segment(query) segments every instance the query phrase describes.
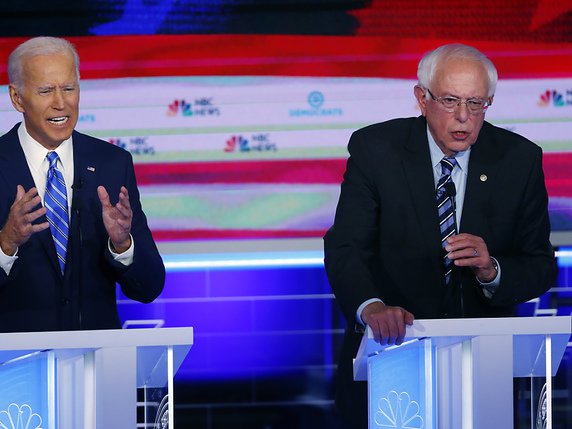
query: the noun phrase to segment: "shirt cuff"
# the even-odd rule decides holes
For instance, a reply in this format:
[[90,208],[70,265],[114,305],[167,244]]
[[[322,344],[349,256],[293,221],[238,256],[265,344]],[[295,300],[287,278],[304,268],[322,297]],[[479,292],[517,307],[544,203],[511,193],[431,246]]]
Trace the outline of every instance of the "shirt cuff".
[[119,262],[125,266],[129,266],[133,263],[134,249],[134,240],[130,233],[131,244],[129,248],[124,252],[120,254],[116,253],[112,250],[111,240],[108,238],[108,248],[115,261]]
[[367,300],[360,305],[357,310],[356,315],[356,319],[357,323],[358,323],[365,327],[365,323],[363,321],[361,317],[361,315],[366,306],[374,302],[379,302],[383,303],[384,302],[380,299],[376,298],[372,298],[372,299]]
[[483,292],[486,298],[491,299],[498,288],[500,284],[501,273],[501,269],[500,265],[496,259],[491,256],[491,260],[492,259],[496,265],[497,273],[494,279],[489,282],[482,282],[477,278],[480,284],[483,288]]
[[5,272],[8,276],[14,263],[18,258],[17,254],[19,250],[17,250],[13,256],[6,255],[2,250],[0,247],[0,266]]

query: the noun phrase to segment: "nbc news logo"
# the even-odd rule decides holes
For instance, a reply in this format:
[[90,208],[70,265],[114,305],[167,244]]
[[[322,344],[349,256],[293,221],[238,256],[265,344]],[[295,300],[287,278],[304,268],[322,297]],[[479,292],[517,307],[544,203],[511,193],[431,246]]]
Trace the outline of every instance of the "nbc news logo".
[[547,90],[541,94],[538,103],[539,107],[550,107],[548,106],[557,107],[563,107],[572,105],[572,89],[567,89],[565,93],[554,90]]
[[278,150],[277,145],[270,139],[270,135],[266,133],[258,133],[250,136],[250,140],[241,135],[234,135],[225,142],[224,152],[272,152]]
[[220,116],[221,113],[219,108],[213,102],[212,97],[201,97],[195,99],[191,102],[183,99],[177,99],[168,105],[166,114],[169,116],[182,116],[186,117],[195,116]]

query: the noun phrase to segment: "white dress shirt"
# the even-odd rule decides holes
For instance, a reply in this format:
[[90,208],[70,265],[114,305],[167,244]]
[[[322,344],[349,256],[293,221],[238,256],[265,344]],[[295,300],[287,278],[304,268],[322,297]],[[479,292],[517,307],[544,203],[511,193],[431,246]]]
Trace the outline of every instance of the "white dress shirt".
[[[18,136],[30,171],[43,206],[47,180],[47,174],[49,167],[49,162],[46,157],[50,151],[43,146],[29,135],[23,121],[18,129]],[[71,210],[73,194],[72,187],[74,176],[73,147],[72,138],[70,135],[70,139],[65,140],[54,150],[58,155],[59,159],[57,163],[57,168],[62,172],[66,185],[68,208],[68,215],[71,220]],[[111,253],[115,260],[127,266],[132,264],[133,260],[134,246],[133,238],[131,236],[131,245],[128,250],[120,254],[113,252],[110,240],[108,240],[108,246]],[[4,253],[0,247],[0,266],[8,276],[14,262],[18,259],[17,252],[11,256]]]

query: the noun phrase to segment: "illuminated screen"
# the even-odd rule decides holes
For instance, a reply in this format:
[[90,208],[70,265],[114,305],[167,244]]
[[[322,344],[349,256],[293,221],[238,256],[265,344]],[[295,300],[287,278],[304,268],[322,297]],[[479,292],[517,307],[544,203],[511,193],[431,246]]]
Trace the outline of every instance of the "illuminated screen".
[[[97,15],[93,5],[70,5],[67,13],[82,17],[68,31],[81,56],[82,89],[78,130],[127,149],[133,154],[143,205],[157,241],[321,238],[332,222],[347,155],[346,146],[352,131],[363,126],[393,118],[419,115],[413,95],[417,63],[424,53],[442,43],[459,40],[479,47],[495,62],[501,75],[494,102],[487,114],[487,120],[530,138],[543,148],[554,244],[572,243],[572,174],[569,165],[572,149],[572,60],[569,29],[570,15],[567,9],[547,1],[529,1],[526,6],[512,0],[483,1],[477,6],[439,0],[430,6],[421,1],[395,2],[388,1],[269,2],[245,1],[162,1],[143,7],[140,2],[100,1]],[[6,85],[0,88],[0,133],[8,130],[22,118],[10,105]],[[42,32],[24,21],[27,5],[10,5],[13,19],[0,33],[11,37],[24,27],[29,32]],[[24,38],[0,38],[1,67],[10,51]],[[6,68],[0,69],[0,83],[7,83]],[[53,14],[51,24],[61,19]],[[290,22],[298,16],[297,27]],[[511,10],[510,18],[501,12]]]
[[[263,77],[149,77],[145,78],[97,79],[83,81],[79,130],[125,148],[133,154],[144,207],[154,234],[158,240],[293,237],[320,237],[331,224],[347,155],[345,148],[352,130],[373,122],[399,116],[415,116],[419,114],[412,93],[414,81],[409,79]],[[570,120],[563,115],[568,108],[572,112],[572,97],[566,98],[566,91],[572,93],[572,79],[521,79],[500,81],[493,106],[486,115],[490,121],[529,137],[544,148],[547,183],[551,196],[552,227],[556,231],[570,229],[571,217],[570,148],[572,144],[572,128]],[[21,118],[9,105],[8,94],[3,94],[0,127],[6,131]],[[562,95],[562,107],[554,93]]]

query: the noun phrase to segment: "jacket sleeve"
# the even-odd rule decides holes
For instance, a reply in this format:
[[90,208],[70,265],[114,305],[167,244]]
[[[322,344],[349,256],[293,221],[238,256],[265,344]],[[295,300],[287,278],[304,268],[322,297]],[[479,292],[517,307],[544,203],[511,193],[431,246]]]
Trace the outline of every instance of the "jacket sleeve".
[[142,209],[139,193],[136,182],[132,159],[129,155],[126,167],[126,174],[125,185],[129,193],[129,198],[133,214],[131,232],[134,242],[134,249],[133,264],[126,266],[114,260],[108,249],[105,258],[116,272],[117,280],[124,294],[131,299],[146,303],[153,301],[163,290],[165,279],[165,268],[163,262],[148,226],[146,217]]
[[367,300],[373,298],[381,298],[369,265],[375,262],[378,232],[378,220],[380,205],[378,194],[375,189],[375,184],[372,180],[370,157],[362,133],[357,132],[352,135],[348,147],[349,157],[341,188],[341,192],[333,224],[324,237],[325,266],[329,282],[348,323],[354,323],[358,307]]
[[497,255],[493,254],[499,262],[502,271],[500,285],[493,297],[491,304],[495,306],[513,305],[525,302],[543,294],[553,285],[556,278],[557,268],[553,249],[549,241],[550,231],[550,225],[548,209],[548,197],[545,185],[542,167],[542,153],[540,148],[535,147],[533,160],[529,169],[528,180],[524,188],[518,213],[515,219],[514,230],[510,251],[504,251]]

